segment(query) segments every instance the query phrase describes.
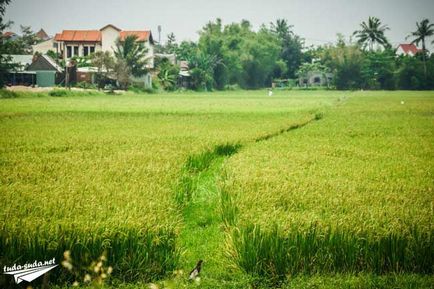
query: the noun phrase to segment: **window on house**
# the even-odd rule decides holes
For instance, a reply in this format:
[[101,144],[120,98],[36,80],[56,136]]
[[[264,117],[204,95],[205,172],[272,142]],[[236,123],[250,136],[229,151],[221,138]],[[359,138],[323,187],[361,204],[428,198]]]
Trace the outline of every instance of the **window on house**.
[[94,53],[95,52],[95,48],[96,47],[92,46],[90,48],[90,53]]
[[71,58],[72,56],[72,47],[71,46],[67,46],[67,58]]
[[87,56],[89,53],[89,47],[88,46],[84,46],[83,49],[83,56]]
[[79,54],[79,47],[78,46],[74,46],[74,56],[78,56]]
[[314,79],[314,83],[320,83],[321,82],[321,78],[319,77],[315,77]]

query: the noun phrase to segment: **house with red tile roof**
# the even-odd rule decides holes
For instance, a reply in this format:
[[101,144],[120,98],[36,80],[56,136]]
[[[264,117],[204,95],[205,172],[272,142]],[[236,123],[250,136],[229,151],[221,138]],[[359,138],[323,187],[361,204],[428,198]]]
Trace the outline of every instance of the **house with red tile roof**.
[[398,48],[397,46],[396,54],[399,55],[406,55],[413,56],[422,51],[422,49],[418,49],[414,44],[399,44]]
[[35,32],[35,36],[41,40],[41,41],[45,41],[49,39],[50,39],[50,38],[46,32],[41,28],[36,34]]
[[128,36],[133,35],[137,36],[137,40],[144,43],[145,46],[148,50],[148,54],[149,62],[148,67],[153,68],[154,43],[151,31],[147,30],[135,30],[133,31],[123,30],[113,25],[109,24],[98,30],[64,30],[60,33],[57,33],[54,38],[54,41],[57,47],[57,52],[61,55],[63,59],[69,59],[75,56],[86,56],[97,51],[108,51],[113,53],[115,49],[115,44],[118,38],[122,41],[124,39]]
[[9,31],[5,32],[4,31],[2,35],[4,39],[5,40],[9,40],[13,41],[17,39],[19,37],[16,33]]

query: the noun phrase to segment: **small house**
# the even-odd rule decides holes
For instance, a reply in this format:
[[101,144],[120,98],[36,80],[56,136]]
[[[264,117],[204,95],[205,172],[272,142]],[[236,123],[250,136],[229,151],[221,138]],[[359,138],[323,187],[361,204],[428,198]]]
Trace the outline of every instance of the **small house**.
[[191,84],[191,78],[188,61],[183,60],[178,62],[180,68],[178,82],[178,86],[185,88],[190,88]]
[[396,54],[398,55],[402,55],[415,56],[418,52],[422,52],[422,49],[418,49],[415,44],[399,44],[399,45],[396,50]]
[[51,87],[63,81],[63,68],[59,66],[56,62],[47,55],[41,55],[34,58],[32,63],[27,67],[27,71],[32,72],[36,74],[36,84],[40,87]]
[[302,76],[299,77],[299,86],[301,87],[322,86],[329,86],[332,82],[333,78],[333,74],[331,73],[326,73],[318,71],[309,71],[306,75]]
[[6,31],[8,32],[4,32],[2,35],[4,41],[14,41],[18,39],[19,37],[20,36],[15,33],[10,31]]
[[46,41],[46,40],[50,39],[50,38],[46,32],[41,28],[36,34],[35,32],[35,36],[42,41]]

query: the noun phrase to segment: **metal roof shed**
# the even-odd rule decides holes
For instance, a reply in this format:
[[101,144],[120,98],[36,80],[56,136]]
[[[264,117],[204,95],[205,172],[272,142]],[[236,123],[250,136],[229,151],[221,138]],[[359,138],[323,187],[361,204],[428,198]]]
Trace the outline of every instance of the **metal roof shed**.
[[51,87],[56,85],[56,79],[57,75],[63,73],[63,69],[52,59],[46,55],[42,55],[36,58],[27,69],[28,71],[32,71],[36,72],[36,82],[39,87]]

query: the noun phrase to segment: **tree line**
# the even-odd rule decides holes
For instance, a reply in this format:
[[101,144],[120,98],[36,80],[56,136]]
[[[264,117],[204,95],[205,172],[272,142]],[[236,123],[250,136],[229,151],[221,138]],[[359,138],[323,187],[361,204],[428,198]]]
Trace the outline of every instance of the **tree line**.
[[254,89],[269,86],[274,78],[295,78],[297,70],[301,63],[307,60],[303,51],[303,40],[295,34],[285,20],[280,20],[267,26],[263,25],[258,31],[254,31],[249,21],[244,20],[239,23],[234,23],[223,26],[222,21],[218,19],[207,24],[199,31],[200,36],[198,42],[184,41],[179,44],[175,43],[175,36],[171,34],[165,46],[160,46],[159,51],[166,53],[174,53],[177,59],[187,61],[189,66],[191,88],[198,90],[224,89],[230,86],[237,86],[248,89]]
[[[417,22],[415,31],[408,36],[414,44],[423,46],[414,57],[405,55],[397,56],[395,47],[391,45],[385,34],[389,27],[375,17],[369,17],[368,21],[360,23],[360,29],[355,31],[349,40],[338,34],[336,43],[317,46],[306,47],[302,37],[294,33],[293,28],[285,19],[280,19],[268,25],[262,25],[258,31],[254,31],[247,20],[223,26],[221,20],[211,21],[202,28],[197,42],[185,41],[177,44],[173,33],[169,35],[166,45],[158,47],[161,52],[175,54],[178,60],[184,60],[189,62],[192,88],[198,90],[226,89],[235,86],[247,89],[270,87],[273,81],[282,79],[294,84],[296,79],[312,72],[334,75],[327,87],[331,88],[342,89],[434,89],[434,56],[429,53],[426,44],[434,34],[434,25],[427,19]],[[174,74],[177,69],[172,69]]]
[[[369,17],[368,21],[362,23],[348,40],[339,34],[335,43],[317,46],[306,46],[303,38],[295,33],[292,26],[284,19],[278,19],[274,22],[261,26],[256,32],[249,21],[243,20],[239,23],[222,24],[220,18],[208,23],[200,30],[198,41],[183,41],[178,43],[174,34],[169,34],[165,45],[157,43],[156,52],[175,55],[178,62],[174,63],[165,58],[157,58],[155,64],[153,86],[171,91],[180,88],[179,61],[183,61],[188,64],[188,87],[194,90],[219,90],[240,88],[247,89],[256,89],[271,86],[273,82],[279,82],[291,86],[297,84],[297,79],[313,72],[323,75],[334,75],[326,84],[327,88],[346,89],[434,89],[434,56],[429,53],[427,45],[434,34],[434,25],[427,19],[417,22],[414,32],[407,36],[413,43],[422,47],[414,57],[404,55],[398,56],[384,33],[390,28],[375,17]],[[97,83],[100,88],[108,77],[116,79],[117,85],[122,88],[129,88],[131,76],[139,77],[150,71],[146,67],[146,48],[132,36],[117,42],[114,55],[103,52],[97,52],[86,58],[73,59],[78,66],[92,66],[97,68]],[[11,23],[4,23],[3,18],[5,7],[11,0],[0,0],[0,86],[3,86],[4,75],[11,67],[9,54],[25,54],[37,40],[30,27],[22,27],[22,36],[16,41],[7,41],[3,32]],[[66,66],[52,50],[50,55],[58,60],[61,65]]]

